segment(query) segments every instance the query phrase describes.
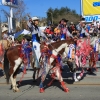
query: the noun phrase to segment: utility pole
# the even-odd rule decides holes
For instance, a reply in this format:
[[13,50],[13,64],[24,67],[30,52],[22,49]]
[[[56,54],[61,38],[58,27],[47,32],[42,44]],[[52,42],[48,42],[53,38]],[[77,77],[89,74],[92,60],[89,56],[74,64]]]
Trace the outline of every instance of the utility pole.
[[51,12],[46,12],[51,14],[51,21],[53,25],[53,13]]
[[48,12],[51,14],[52,23],[53,25],[53,13],[52,12]]
[[8,13],[3,9],[0,11],[3,11],[5,15],[6,15],[8,19],[8,23],[9,33],[11,32],[11,28],[10,21],[10,14]]
[[12,20],[13,16],[13,9],[14,8],[10,7],[10,31],[12,34],[13,30]]

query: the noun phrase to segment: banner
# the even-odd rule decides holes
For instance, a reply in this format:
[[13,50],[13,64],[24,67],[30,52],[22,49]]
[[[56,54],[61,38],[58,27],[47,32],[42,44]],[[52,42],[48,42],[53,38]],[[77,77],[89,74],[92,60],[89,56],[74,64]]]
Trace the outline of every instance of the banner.
[[84,16],[95,15],[100,15],[100,0],[81,0],[82,12],[83,17]]
[[8,6],[16,8],[18,7],[18,0],[2,0],[2,4],[6,6]]
[[82,16],[84,17],[86,22],[93,22],[93,20],[98,21],[100,22],[100,15],[91,15],[89,16]]

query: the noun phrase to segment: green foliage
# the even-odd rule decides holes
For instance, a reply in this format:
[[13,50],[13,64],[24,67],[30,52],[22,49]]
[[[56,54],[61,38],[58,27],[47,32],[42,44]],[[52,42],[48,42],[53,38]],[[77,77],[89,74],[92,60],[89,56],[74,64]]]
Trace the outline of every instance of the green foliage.
[[52,21],[52,16],[53,18],[53,22],[54,24],[59,22],[62,18],[65,18],[69,20],[69,24],[72,20],[74,23],[78,23],[76,22],[80,21],[80,15],[75,12],[77,11],[73,10],[69,9],[71,8],[65,7],[61,7],[60,9],[56,8],[55,9],[51,8],[50,7],[47,11],[47,22],[50,21]]

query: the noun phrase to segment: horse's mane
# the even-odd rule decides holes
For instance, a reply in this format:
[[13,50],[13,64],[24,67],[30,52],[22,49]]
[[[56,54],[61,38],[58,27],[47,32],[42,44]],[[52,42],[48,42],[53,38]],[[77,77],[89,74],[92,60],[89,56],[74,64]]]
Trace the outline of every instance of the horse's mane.
[[58,48],[59,46],[65,43],[69,44],[68,45],[72,44],[76,44],[75,43],[74,39],[69,39],[71,40],[62,40],[48,44],[48,46],[50,50]]

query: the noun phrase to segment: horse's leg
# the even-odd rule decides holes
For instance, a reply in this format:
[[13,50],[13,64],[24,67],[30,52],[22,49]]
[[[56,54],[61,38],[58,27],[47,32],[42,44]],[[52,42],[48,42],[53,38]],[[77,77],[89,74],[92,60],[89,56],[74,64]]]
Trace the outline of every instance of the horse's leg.
[[76,73],[77,75],[76,70],[73,74],[73,78],[75,82],[76,82],[80,81],[77,79]]
[[93,63],[93,59],[94,58],[90,57],[89,62],[89,68],[87,68],[87,70],[89,73],[93,73],[92,70]]
[[55,75],[56,75],[58,79],[61,84],[61,85],[65,92],[69,92],[69,90],[66,86],[64,81],[63,80],[62,76],[61,75],[60,68],[57,67],[55,71]]
[[32,77],[34,82],[35,80],[36,69],[35,64],[35,60],[33,56],[34,55],[30,55],[30,61],[31,67],[32,67],[34,71],[33,72],[33,76]]
[[18,92],[19,90],[16,84],[16,77],[19,66],[21,64],[22,60],[23,59],[19,58],[13,62],[15,62],[15,63],[14,67],[11,67],[10,70],[10,76],[11,74],[10,78],[12,83],[12,87],[14,92]]
[[37,65],[34,57],[33,60],[31,55],[31,65],[34,71],[33,70],[33,74],[32,78],[33,76],[33,81],[36,81],[36,77],[35,76],[37,72],[37,79],[38,77],[40,68],[36,68],[39,66],[36,67],[36,65]]
[[33,75],[33,81],[35,81],[36,69],[37,68],[34,68]]
[[[70,70],[73,74],[73,78],[76,83],[78,80],[76,77],[76,72],[77,66],[74,61],[67,61],[68,66]],[[76,68],[75,69],[75,67],[76,67]]]
[[83,68],[81,72],[77,77],[78,81],[79,80],[83,77],[84,71],[84,70]]
[[[38,80],[40,68],[36,68],[35,66],[33,73],[33,81],[36,81],[37,78]],[[37,77],[36,75],[37,73]]]
[[54,81],[56,76],[55,77],[55,73],[53,73],[50,75],[52,79],[48,84],[49,87],[53,82]]
[[16,76],[14,76],[13,80],[14,84],[15,88],[14,86],[15,90],[13,89],[14,92],[18,92],[19,90],[16,83]]
[[37,72],[37,80],[39,77],[40,67],[39,69],[38,67]]
[[92,52],[91,56],[90,54],[89,64],[89,68],[86,70],[90,72],[90,73],[94,73],[92,72],[92,68],[96,68],[95,69],[97,72],[98,70],[96,66],[96,61],[98,60],[97,55],[98,57],[97,53]]

